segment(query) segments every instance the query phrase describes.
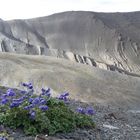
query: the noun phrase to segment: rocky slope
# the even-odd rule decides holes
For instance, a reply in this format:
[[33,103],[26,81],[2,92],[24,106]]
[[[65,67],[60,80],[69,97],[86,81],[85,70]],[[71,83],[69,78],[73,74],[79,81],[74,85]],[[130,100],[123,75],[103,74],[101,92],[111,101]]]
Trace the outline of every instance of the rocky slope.
[[61,58],[65,58],[76,62],[90,65],[108,70],[117,71],[122,73],[129,72],[140,74],[140,59],[139,55],[140,51],[140,12],[120,13],[100,13],[79,11],[77,12],[67,12],[56,14],[50,16],[32,19],[24,20],[16,20],[6,21],[0,20],[0,50],[3,52],[10,52],[26,54],[44,55],[57,57]]

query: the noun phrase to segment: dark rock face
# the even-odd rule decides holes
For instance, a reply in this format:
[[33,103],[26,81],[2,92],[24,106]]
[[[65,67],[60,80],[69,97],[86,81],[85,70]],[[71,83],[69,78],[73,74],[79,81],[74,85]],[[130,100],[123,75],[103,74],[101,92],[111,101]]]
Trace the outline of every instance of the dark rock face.
[[140,12],[124,13],[105,13],[85,12],[80,11],[76,12],[67,12],[56,14],[46,17],[39,18],[26,20],[18,20],[6,21],[0,20],[0,51],[5,52],[11,52],[25,54],[44,55],[57,57],[64,58],[81,63],[102,68],[107,70],[118,71],[122,73],[125,71],[140,74],[140,56]]

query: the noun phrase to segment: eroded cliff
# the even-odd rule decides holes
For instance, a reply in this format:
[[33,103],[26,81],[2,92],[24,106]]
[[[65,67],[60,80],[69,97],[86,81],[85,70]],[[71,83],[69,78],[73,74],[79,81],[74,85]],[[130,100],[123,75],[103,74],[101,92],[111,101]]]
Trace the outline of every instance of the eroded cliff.
[[140,12],[124,13],[103,13],[87,12],[80,11],[76,12],[67,12],[56,14],[46,17],[24,20],[16,20],[6,21],[0,20],[0,51],[5,52],[10,52],[24,54],[44,55],[57,57],[69,59],[69,60],[109,70],[117,71],[123,73],[126,71],[126,73],[132,72],[130,73],[140,74],[140,25]]

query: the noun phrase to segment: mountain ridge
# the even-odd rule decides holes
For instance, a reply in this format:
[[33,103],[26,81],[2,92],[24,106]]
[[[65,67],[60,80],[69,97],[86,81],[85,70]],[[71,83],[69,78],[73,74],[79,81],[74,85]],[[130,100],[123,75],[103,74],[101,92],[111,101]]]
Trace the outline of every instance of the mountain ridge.
[[[140,12],[118,13],[100,13],[94,12],[76,11],[67,12],[59,13],[44,17],[24,20],[20,20],[0,21],[0,50],[5,52],[9,52],[25,54],[42,55],[52,56],[57,57],[68,59],[79,63],[88,64],[92,66],[95,66],[93,63],[95,62],[97,67],[99,67],[108,70],[107,66],[109,65],[118,68],[114,70],[118,71],[117,69],[121,69],[124,71],[140,74],[139,60],[140,58],[140,30],[139,26],[140,20]],[[101,62],[104,66],[96,63],[97,62]]]
[[51,87],[54,92],[53,96],[57,96],[60,93],[66,91],[70,92],[71,98],[74,99],[86,102],[98,103],[106,106],[113,105],[126,108],[129,107],[133,109],[139,109],[140,87],[140,54],[139,31],[140,33],[139,24],[140,20],[139,19],[140,13],[118,13],[114,14],[112,13],[108,14],[102,13],[82,12],[68,12],[56,14],[48,17],[28,20],[24,20],[0,21],[0,85],[6,87],[11,87],[20,89],[20,82],[32,82],[35,88],[36,94],[40,93],[39,89],[49,87]]

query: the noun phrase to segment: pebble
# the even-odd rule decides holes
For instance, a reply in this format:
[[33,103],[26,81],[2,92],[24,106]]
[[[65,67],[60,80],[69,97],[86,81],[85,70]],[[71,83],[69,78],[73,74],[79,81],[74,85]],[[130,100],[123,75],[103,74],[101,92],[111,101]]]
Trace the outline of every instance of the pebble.
[[115,126],[103,124],[103,127],[111,129],[120,129],[117,127],[113,127]]
[[128,112],[138,114],[136,113],[140,114],[140,110],[128,110]]

